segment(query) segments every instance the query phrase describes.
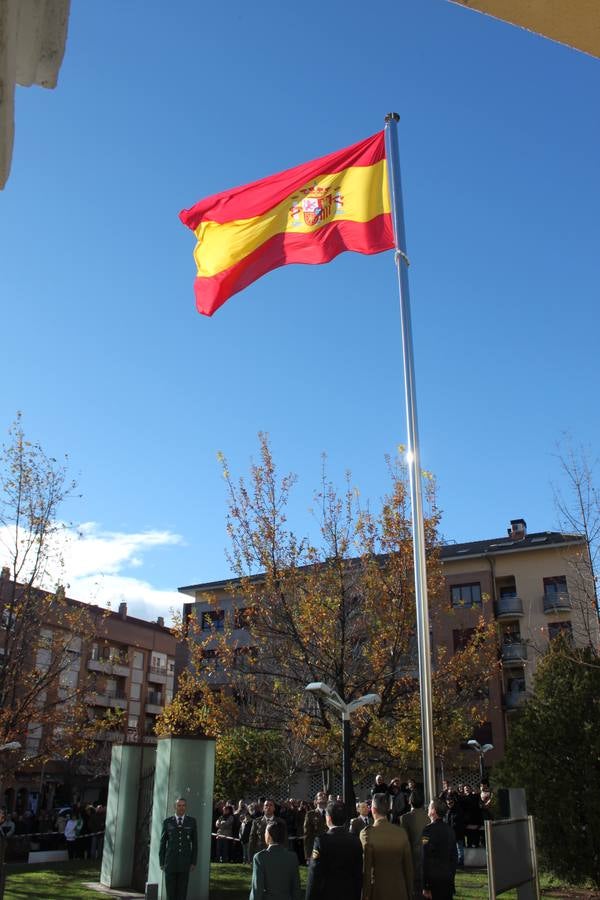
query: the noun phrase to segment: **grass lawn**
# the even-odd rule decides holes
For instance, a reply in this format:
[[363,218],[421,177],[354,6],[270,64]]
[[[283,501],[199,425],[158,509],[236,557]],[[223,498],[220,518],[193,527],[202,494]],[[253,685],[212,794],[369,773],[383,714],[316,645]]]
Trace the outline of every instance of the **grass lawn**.
[[[82,887],[82,883],[99,881],[99,866],[86,861],[73,861],[53,864],[49,867],[25,866],[8,866],[5,900],[101,900],[102,894]],[[211,870],[210,900],[248,900],[251,867],[233,864],[212,864]],[[487,900],[487,874],[482,870],[457,873],[455,900]],[[572,900],[600,900],[600,894],[589,891],[572,889],[561,885],[551,879],[542,877],[542,895],[556,899],[565,898]],[[516,899],[516,892],[509,892],[501,896],[507,900]],[[306,881],[306,870],[302,869],[301,874],[303,888]]]

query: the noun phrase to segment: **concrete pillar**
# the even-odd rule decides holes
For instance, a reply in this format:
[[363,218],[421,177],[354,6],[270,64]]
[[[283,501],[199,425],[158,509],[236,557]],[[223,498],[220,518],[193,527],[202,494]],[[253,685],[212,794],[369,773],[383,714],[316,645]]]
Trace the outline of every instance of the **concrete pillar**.
[[105,835],[100,880],[103,885],[112,888],[130,887],[132,879],[139,796],[140,776],[144,767],[150,765],[155,754],[155,748],[151,746],[122,744],[112,746],[111,765],[106,816]]
[[174,801],[180,796],[187,800],[187,813],[196,819],[198,831],[198,861],[196,869],[190,874],[188,896],[198,900],[209,900],[210,856],[214,775],[215,743],[213,739],[196,737],[164,737],[158,739],[154,788],[149,871],[148,882],[159,884],[158,900],[166,900],[163,874],[159,865],[159,847],[163,820],[174,813]]

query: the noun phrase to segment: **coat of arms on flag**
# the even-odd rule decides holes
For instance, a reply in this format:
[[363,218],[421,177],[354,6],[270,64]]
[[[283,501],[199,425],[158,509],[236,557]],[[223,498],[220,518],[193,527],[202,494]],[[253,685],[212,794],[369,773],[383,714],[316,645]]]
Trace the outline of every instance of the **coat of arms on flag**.
[[293,196],[290,211],[291,222],[292,226],[298,226],[302,224],[302,219],[306,226],[314,226],[322,224],[330,220],[343,211],[343,198],[340,192],[340,188],[324,188],[316,185],[310,188],[305,188],[298,194]]

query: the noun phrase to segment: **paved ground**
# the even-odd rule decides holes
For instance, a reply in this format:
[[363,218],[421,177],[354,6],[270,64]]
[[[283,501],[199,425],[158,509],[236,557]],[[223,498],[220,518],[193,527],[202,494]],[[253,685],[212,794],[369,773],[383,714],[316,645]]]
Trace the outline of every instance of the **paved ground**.
[[93,882],[87,883],[83,882],[83,887],[92,890],[96,890],[100,894],[109,897],[115,898],[115,900],[140,900],[144,900],[144,894],[122,889],[111,889],[97,882]]

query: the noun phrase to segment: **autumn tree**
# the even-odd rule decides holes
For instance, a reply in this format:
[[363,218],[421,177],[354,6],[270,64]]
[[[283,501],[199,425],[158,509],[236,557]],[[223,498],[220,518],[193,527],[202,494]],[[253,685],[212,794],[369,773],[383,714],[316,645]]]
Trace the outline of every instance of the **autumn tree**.
[[[252,466],[249,480],[233,478],[224,458],[222,463],[229,496],[228,530],[231,542],[229,560],[237,579],[229,589],[249,638],[247,642],[235,637],[235,620],[207,633],[194,618],[184,623],[195,687],[203,708],[218,706],[221,730],[224,713],[231,727],[247,726],[280,732],[284,749],[299,765],[337,768],[341,743],[341,722],[322,701],[305,694],[307,682],[327,682],[347,703],[367,693],[379,693],[382,703],[353,713],[351,752],[354,767],[419,764],[421,748],[419,695],[417,677],[412,541],[407,476],[400,460],[388,460],[390,490],[375,513],[363,504],[348,478],[344,492],[339,496],[325,472],[313,506],[319,532],[318,541],[297,536],[287,523],[288,505],[296,480],[291,474],[279,477],[266,436],[260,435],[260,462]],[[493,631],[481,621],[466,647],[453,655],[439,649],[433,667],[435,738],[439,748],[457,747],[485,717],[485,687],[493,669],[497,646]],[[438,520],[433,478],[426,478],[428,511],[425,524],[431,616],[439,615],[443,581],[439,559]],[[217,607],[220,598],[205,597]]]
[[599,650],[599,631],[600,609],[599,591],[600,563],[600,492],[595,481],[595,462],[584,446],[577,446],[566,437],[558,449],[558,460],[561,476],[560,484],[554,486],[554,500],[561,531],[580,536],[583,542],[580,548],[566,556],[569,581],[572,587],[571,596],[575,606],[576,615],[573,624],[578,644],[586,644],[597,654]]
[[65,527],[59,519],[59,509],[76,487],[68,477],[66,465],[46,455],[40,445],[26,440],[19,416],[10,431],[10,441],[0,452],[0,557],[2,564],[0,593],[0,744],[19,748],[0,754],[0,778],[9,776],[17,769],[76,754],[89,745],[95,730],[101,723],[90,722],[80,671],[80,652],[87,637],[93,630],[87,607],[68,600],[62,587],[47,591],[44,586],[57,570],[58,550]]

